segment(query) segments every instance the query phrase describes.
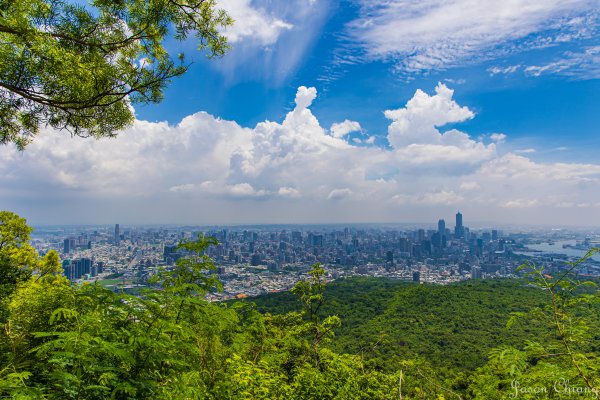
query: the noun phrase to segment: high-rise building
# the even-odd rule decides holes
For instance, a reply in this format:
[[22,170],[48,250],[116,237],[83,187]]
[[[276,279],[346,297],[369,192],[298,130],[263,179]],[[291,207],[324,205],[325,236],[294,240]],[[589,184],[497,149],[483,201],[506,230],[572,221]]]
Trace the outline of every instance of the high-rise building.
[[440,219],[438,222],[438,231],[441,241],[441,237],[445,236],[445,221],[444,219]]
[[387,251],[386,254],[386,262],[393,264],[394,262],[394,260],[393,251]]
[[432,244],[430,240],[424,240],[420,243],[421,247],[421,250],[422,254],[431,254],[431,248]]
[[74,249],[75,251],[75,240],[72,238],[66,238],[68,239],[64,239],[63,246],[63,252],[66,254],[72,252]]
[[456,238],[460,238],[464,237],[464,231],[462,215],[460,212],[456,212],[455,232],[455,236]]
[[120,229],[119,224],[115,224],[114,239],[115,246],[116,244],[117,246],[120,242]]
[[90,274],[91,272],[92,264],[92,260],[89,258],[83,258],[76,261],[76,265],[78,273],[77,279],[84,275]]
[[431,237],[431,243],[433,247],[438,249],[441,248],[442,244],[442,240],[441,239],[442,237],[439,232],[435,232]]

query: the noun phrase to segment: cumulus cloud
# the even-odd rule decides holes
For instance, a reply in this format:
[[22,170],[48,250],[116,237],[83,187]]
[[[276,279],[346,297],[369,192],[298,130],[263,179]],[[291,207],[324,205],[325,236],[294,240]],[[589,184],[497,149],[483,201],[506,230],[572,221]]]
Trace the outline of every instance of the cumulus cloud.
[[312,87],[308,88],[304,86],[298,88],[295,100],[296,107],[295,111],[301,112],[310,106],[316,97],[317,93],[316,88]]
[[438,167],[446,165],[449,172],[456,173],[456,168],[462,166],[469,168],[477,166],[482,162],[495,156],[496,148],[494,143],[487,145],[480,141],[475,141],[467,134],[455,129],[442,132],[439,128],[449,123],[463,122],[474,117],[474,113],[466,107],[462,107],[453,100],[453,91],[440,82],[435,89],[435,95],[429,95],[421,90],[417,90],[412,98],[407,102],[406,106],[398,109],[385,111],[385,116],[392,121],[388,128],[388,140],[401,164],[412,166],[429,166]]
[[361,127],[359,123],[355,121],[351,121],[347,119],[340,123],[333,123],[330,129],[332,136],[337,138],[341,138],[352,132],[361,131]]
[[[596,17],[597,3],[593,0],[544,0],[540,1],[518,0],[513,1],[425,0],[416,2],[411,0],[360,0],[361,16],[348,25],[350,37],[362,44],[365,55],[370,59],[393,59],[401,71],[414,72],[445,68],[527,50],[536,47],[541,47],[593,37],[599,22]],[[491,71],[491,73],[513,73],[511,66]]]
[[453,91],[443,84],[439,83],[435,89],[436,94],[431,96],[419,89],[405,107],[394,110],[386,110],[384,114],[389,119],[393,121],[388,129],[388,139],[393,148],[398,148],[413,144],[443,144],[447,143],[460,144],[469,140],[468,136],[456,131],[450,131],[447,136],[443,134],[436,128],[451,123],[464,121],[474,117],[474,113],[466,107],[461,107],[452,99]]
[[[136,215],[140,222],[170,222],[177,216],[185,222],[194,215],[194,222],[295,222],[377,220],[396,221],[400,218],[427,218],[442,207],[480,210],[482,220],[492,211],[496,217],[524,209],[532,212],[547,207],[560,207],[562,213],[587,207],[598,207],[592,199],[600,198],[600,164],[539,163],[517,153],[498,154],[495,143],[486,144],[456,129],[441,131],[443,125],[473,118],[475,113],[453,101],[452,90],[440,84],[432,95],[419,90],[400,108],[386,111],[385,115],[391,120],[388,131],[389,147],[356,145],[340,132],[360,125],[347,119],[330,130],[323,128],[309,107],[317,98],[316,88],[300,87],[296,93],[294,109],[281,121],[266,121],[247,127],[201,112],[188,116],[176,125],[138,121],[116,139],[80,140],[47,129],[22,153],[9,146],[0,147],[0,194],[6,207],[18,210],[30,203],[29,213],[38,211],[57,218],[51,222],[60,223],[68,216],[71,222],[86,222],[92,212],[103,222],[107,215],[122,216]],[[502,134],[482,135],[496,141],[509,140]],[[429,210],[427,214],[417,214],[417,210]]]

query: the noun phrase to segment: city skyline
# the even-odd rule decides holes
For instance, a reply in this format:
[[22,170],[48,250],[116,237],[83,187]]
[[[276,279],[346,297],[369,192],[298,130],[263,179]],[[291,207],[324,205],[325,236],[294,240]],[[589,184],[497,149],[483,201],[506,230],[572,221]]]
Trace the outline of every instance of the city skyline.
[[[600,240],[600,231],[542,230],[535,232],[523,232],[494,228],[479,229],[463,224],[461,212],[455,214],[455,227],[439,218],[436,226],[353,225],[222,227],[123,227],[119,224],[96,227],[79,227],[43,230],[34,235],[32,243],[42,255],[52,250],[59,251],[65,276],[72,281],[96,281],[113,289],[138,290],[161,268],[170,268],[186,252],[177,247],[179,242],[207,235],[218,241],[206,251],[215,263],[215,271],[224,284],[224,293],[211,293],[209,299],[220,300],[290,289],[315,262],[322,263],[330,279],[354,276],[375,276],[442,284],[471,279],[518,276],[517,267],[527,260],[546,264],[550,272],[564,268],[565,261],[582,255]],[[584,264],[583,273],[598,275],[600,259],[596,256]]]
[[136,121],[115,139],[85,140],[44,128],[23,153],[11,145],[0,147],[0,208],[14,211],[35,225],[121,222],[129,224],[370,223],[400,222],[425,223],[460,210],[473,221],[568,226],[600,226],[600,164],[597,160],[600,98],[599,16],[594,1],[576,0],[565,4],[554,1],[501,3],[496,2],[432,1],[423,9],[404,1],[293,1],[283,4],[260,0],[233,0],[221,3],[238,22],[226,32],[234,49],[222,59],[205,61],[188,40],[179,48],[168,42],[169,51],[185,50],[194,62],[189,72],[170,86],[161,105],[135,106]]

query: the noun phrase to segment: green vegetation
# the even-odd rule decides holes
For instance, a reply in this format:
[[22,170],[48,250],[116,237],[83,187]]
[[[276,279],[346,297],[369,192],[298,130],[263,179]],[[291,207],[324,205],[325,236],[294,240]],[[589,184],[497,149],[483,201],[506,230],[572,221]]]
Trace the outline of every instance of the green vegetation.
[[[475,369],[486,362],[488,351],[500,345],[519,345],[529,338],[546,334],[545,326],[518,324],[507,330],[506,323],[513,312],[526,312],[545,303],[547,294],[537,288],[527,286],[526,282],[513,280],[487,280],[469,281],[446,286],[432,285],[421,285],[405,282],[373,278],[351,278],[330,284],[325,293],[327,300],[323,307],[323,314],[339,316],[343,324],[335,332],[335,338],[332,344],[333,349],[344,353],[359,354],[379,368],[387,369],[401,359],[423,357],[437,367],[453,368],[463,372]],[[291,294],[281,293],[252,299],[261,312],[282,313],[297,309]]]
[[[585,392],[582,396],[597,397],[600,382],[599,343],[599,299],[597,287],[572,279],[578,265],[574,262],[564,276],[549,278],[536,266],[524,266],[530,278],[528,287],[525,281],[476,281],[447,286],[430,286],[376,279],[350,279],[325,286],[323,267],[314,265],[307,281],[300,281],[290,293],[261,297],[252,302],[210,303],[204,300],[204,293],[221,288],[211,259],[204,252],[216,240],[204,237],[179,245],[186,254],[172,270],[163,270],[149,280],[156,287],[142,291],[138,296],[116,293],[96,284],[73,285],[62,276],[59,259],[54,251],[41,259],[27,243],[30,230],[23,219],[11,213],[0,213],[0,264],[2,279],[2,332],[0,336],[0,398],[25,399],[272,399],[509,399],[572,398],[572,394],[554,390],[556,381]],[[546,393],[530,393],[531,388],[546,388]]]
[[171,79],[185,73],[189,66],[182,54],[175,58],[168,53],[162,44],[172,31],[176,40],[183,40],[192,34],[196,36],[200,50],[207,49],[209,57],[222,56],[228,49],[226,38],[220,34],[220,28],[230,25],[232,21],[224,11],[217,9],[215,0],[95,0],[84,6],[75,2],[52,0],[0,1],[0,123],[0,144],[14,143],[22,150],[43,125],[47,125],[57,129],[67,129],[72,135],[97,137],[110,136],[132,123],[134,116],[130,103],[148,103],[161,101],[164,89]]

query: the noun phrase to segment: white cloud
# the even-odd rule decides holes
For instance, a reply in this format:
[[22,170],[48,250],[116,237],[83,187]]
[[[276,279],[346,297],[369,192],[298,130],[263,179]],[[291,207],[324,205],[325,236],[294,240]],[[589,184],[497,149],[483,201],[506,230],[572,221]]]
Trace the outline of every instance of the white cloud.
[[454,122],[461,122],[473,118],[475,114],[466,107],[461,107],[452,99],[454,91],[439,83],[435,89],[436,95],[430,96],[420,89],[415,92],[414,97],[406,103],[406,107],[394,110],[385,110],[385,116],[393,121],[388,130],[388,139],[393,148],[398,148],[413,144],[442,144],[447,141],[456,144],[464,144],[470,139],[456,130],[446,135],[439,132],[438,127]]
[[526,148],[522,149],[519,149],[514,151],[515,153],[520,154],[528,154],[535,153],[536,151],[536,149],[532,148]]
[[229,185],[211,181],[204,181],[199,186],[200,190],[206,193],[228,196],[235,198],[254,198],[267,196],[269,193],[264,190],[256,190],[253,186],[246,182]]
[[560,58],[551,62],[541,65],[532,65],[525,68],[525,73],[532,76],[538,76],[546,74],[557,74],[576,78],[591,79],[595,79],[600,78],[600,46],[593,46],[585,48],[583,51],[577,52],[564,52]]
[[488,68],[488,73],[489,71],[492,76],[494,75],[501,74],[511,74],[516,72],[521,66],[522,65],[512,65],[510,66],[504,67],[500,67],[496,66]]
[[494,133],[490,135],[490,139],[494,142],[499,143],[503,143],[505,142],[507,137],[505,134],[499,133]]
[[332,136],[337,138],[341,138],[352,132],[361,131],[361,127],[359,123],[355,121],[351,121],[347,119],[340,123],[333,123],[330,129]]
[[[449,145],[417,144],[411,144],[403,148],[397,150],[396,154],[404,164],[412,166],[430,166],[438,168],[449,167],[448,173],[456,173],[455,167],[460,166],[475,166],[479,165],[484,161],[492,158],[495,154],[495,146],[492,144],[486,146],[480,142],[470,141],[461,146]],[[439,173],[445,173],[442,169]]]
[[317,92],[315,88],[313,87],[308,88],[304,86],[298,87],[297,93],[295,99],[296,106],[296,110],[301,111],[309,107],[312,103],[316,97]]
[[464,79],[459,79],[445,78],[444,81],[445,82],[452,84],[461,85],[466,83],[466,80]]
[[466,107],[461,107],[452,99],[454,91],[439,82],[435,90],[436,94],[431,96],[421,90],[417,90],[414,95],[403,108],[385,111],[385,116],[393,121],[388,128],[388,141],[395,150],[395,155],[402,164],[410,166],[429,166],[440,167],[445,165],[450,167],[449,172],[456,173],[456,167],[462,165],[468,168],[479,165],[484,161],[494,157],[496,150],[495,144],[486,145],[482,142],[471,139],[468,134],[454,129],[442,133],[438,128],[450,123],[460,122],[473,118],[475,114]]
[[210,65],[224,75],[226,84],[234,84],[238,82],[245,82],[249,79],[258,79],[276,87],[286,83],[286,78],[293,74],[304,59],[307,50],[319,36],[327,19],[329,8],[328,1],[318,1],[294,0],[275,2],[268,0],[220,0],[218,4],[230,12],[235,21],[234,25],[228,28],[225,33],[232,44],[232,49],[227,56]]
[[292,29],[293,25],[271,14],[265,9],[253,7],[250,0],[218,0],[217,7],[224,9],[234,19],[235,23],[223,32],[230,42],[234,44],[244,40],[247,40],[264,46],[274,44],[278,39],[282,31]]
[[0,194],[5,207],[47,218],[56,223],[89,221],[93,214],[100,222],[120,218],[138,218],[137,222],[288,222],[401,220],[426,219],[445,207],[459,207],[480,218],[508,218],[517,210],[528,209],[527,217],[541,221],[549,215],[556,219],[557,213],[544,214],[537,210],[561,208],[561,215],[569,215],[585,223],[600,222],[591,218],[581,218],[581,208],[597,207],[592,199],[600,199],[600,164],[537,163],[521,154],[497,154],[495,143],[485,144],[458,130],[439,131],[441,125],[473,118],[473,112],[453,101],[451,90],[439,84],[433,96],[418,90],[403,108],[385,112],[391,120],[388,132],[390,147],[355,145],[323,128],[310,109],[317,96],[316,88],[300,87],[296,95],[296,106],[281,122],[264,121],[251,128],[201,112],[188,116],[176,125],[138,121],[116,139],[90,140],[73,139],[64,134],[45,129],[23,153],[8,146],[0,147]]
[[[480,172],[490,178],[497,178],[509,180],[516,180],[518,179],[528,181],[535,179],[542,183],[551,181],[555,182],[560,181],[567,181],[573,183],[596,182],[600,182],[600,165],[592,164],[561,163],[545,164],[535,162],[523,156],[509,153],[482,166]],[[532,185],[537,182],[531,182],[531,187]]]
[[361,16],[348,25],[350,38],[361,43],[367,58],[374,59],[394,59],[400,70],[410,72],[440,69],[493,58],[499,56],[544,46],[592,37],[598,24],[595,15],[598,3],[593,0],[546,0],[534,1],[524,0],[502,1],[488,0],[482,1],[460,0],[360,0]]

